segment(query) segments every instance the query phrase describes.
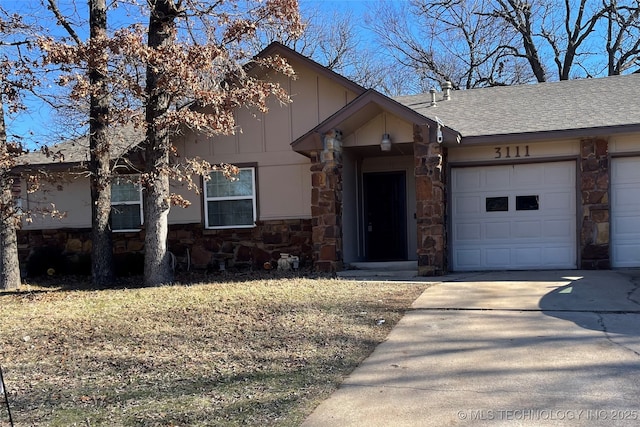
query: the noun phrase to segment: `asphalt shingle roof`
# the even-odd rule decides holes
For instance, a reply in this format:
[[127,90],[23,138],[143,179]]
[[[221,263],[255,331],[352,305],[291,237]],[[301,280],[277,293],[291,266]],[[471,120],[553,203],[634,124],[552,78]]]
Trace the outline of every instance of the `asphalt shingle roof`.
[[[89,142],[88,134],[86,136],[62,142],[48,147],[49,151],[54,155],[48,156],[39,150],[32,151],[22,156],[18,159],[18,163],[22,165],[38,165],[68,163],[80,163],[89,161],[90,157]],[[111,157],[115,158],[123,155],[139,145],[144,140],[144,134],[142,131],[129,126],[124,127],[110,128],[109,131],[111,143]]]
[[640,73],[630,75],[502,87],[483,88],[469,90],[451,91],[451,99],[447,101],[442,100],[442,93],[437,94],[437,106],[431,106],[431,97],[430,93],[394,98],[400,103],[433,120],[437,117],[444,125],[457,131],[464,137],[471,137],[538,132],[560,131],[640,124]]

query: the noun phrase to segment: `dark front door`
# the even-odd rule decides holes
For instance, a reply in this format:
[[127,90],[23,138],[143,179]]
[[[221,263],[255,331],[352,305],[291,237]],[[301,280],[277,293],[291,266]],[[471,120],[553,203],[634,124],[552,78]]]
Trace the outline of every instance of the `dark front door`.
[[364,199],[364,229],[366,252],[367,260],[374,261],[406,260],[406,205],[405,172],[385,172],[383,173],[369,173],[363,174]]

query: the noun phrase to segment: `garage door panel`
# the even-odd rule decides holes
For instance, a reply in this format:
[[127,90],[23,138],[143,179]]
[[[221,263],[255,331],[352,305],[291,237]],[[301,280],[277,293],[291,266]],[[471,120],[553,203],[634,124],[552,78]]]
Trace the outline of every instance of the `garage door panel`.
[[513,178],[511,183],[511,187],[526,188],[536,188],[540,186],[544,181],[544,170],[539,167],[528,165],[523,165],[517,169],[513,171]]
[[562,162],[560,163],[549,163],[544,166],[544,184],[551,186],[555,186],[559,185],[566,186],[573,186],[575,182],[575,168],[567,168],[566,163]]
[[640,263],[640,244],[636,243],[631,243],[627,244],[623,243],[620,243],[615,245],[612,252],[612,256],[615,261],[615,267],[625,268],[632,267],[637,267]]
[[538,247],[531,248],[514,248],[515,260],[515,267],[532,268],[543,264],[542,257],[542,249]]
[[476,189],[481,187],[481,176],[480,171],[471,169],[467,169],[457,174],[452,181],[452,190],[455,191],[458,189],[462,189],[469,190]]
[[613,159],[612,164],[612,180],[618,185],[627,183],[636,184],[640,181],[640,159],[632,157],[628,158]]
[[460,224],[455,224],[455,239],[463,241],[477,241],[481,239],[481,224],[477,223],[464,223]]
[[[575,161],[544,164],[506,165],[452,169],[452,181],[460,184],[471,177],[477,177],[483,185],[467,189],[461,186],[452,192],[453,205],[452,214],[452,266],[454,270],[535,269],[556,268],[577,268],[576,231],[576,202]],[[508,200],[508,206],[502,200]],[[466,201],[468,197],[473,203]]]
[[508,247],[498,247],[496,248],[488,248],[484,250],[485,254],[484,255],[485,260],[484,264],[490,268],[500,268],[507,263],[511,264],[511,249]]
[[510,234],[510,222],[493,222],[484,224],[484,239],[508,239]]
[[487,188],[488,187],[494,189],[503,189],[508,188],[510,181],[509,170],[501,170],[495,169],[493,170],[486,170],[484,174],[485,179],[483,188]]
[[513,227],[511,234],[513,237],[520,238],[539,238],[541,234],[542,225],[540,221],[514,221],[512,225]]
[[481,268],[479,267],[482,265],[481,260],[482,256],[480,248],[473,249],[459,250],[455,252],[454,257],[456,264],[460,265],[462,269],[467,269],[465,270]]
[[616,216],[613,222],[613,226],[616,231],[616,240],[623,242],[626,240],[636,240],[640,234],[640,219],[636,216]]
[[574,221],[566,219],[550,219],[552,220],[545,220],[543,229],[542,236],[547,242],[551,238],[559,238],[564,240],[568,240],[574,236],[575,225]]
[[458,216],[470,215],[476,215],[480,213],[480,207],[481,201],[480,197],[476,196],[466,196],[462,197],[456,197],[454,203],[454,210]]
[[550,268],[563,268],[559,266],[565,265],[573,261],[569,255],[571,252],[570,250],[571,248],[567,246],[547,246],[543,251],[543,263]]
[[544,194],[541,198],[541,208],[546,212],[566,212],[575,210],[576,202],[575,194],[569,190],[564,192],[549,192]]
[[612,195],[614,201],[615,214],[629,212],[637,213],[638,206],[640,201],[640,188],[637,187],[640,185],[640,179],[638,184],[617,185],[613,188]]
[[612,158],[611,167],[611,262],[613,267],[623,268],[640,267],[640,157]]

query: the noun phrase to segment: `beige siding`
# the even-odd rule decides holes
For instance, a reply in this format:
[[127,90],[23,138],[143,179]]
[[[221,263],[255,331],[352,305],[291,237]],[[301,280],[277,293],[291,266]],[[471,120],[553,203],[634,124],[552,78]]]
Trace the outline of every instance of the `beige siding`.
[[[355,98],[356,94],[334,81],[326,78],[309,68],[302,68],[302,63],[292,62],[297,74],[295,79],[278,78],[281,85],[289,90],[293,104],[283,104],[274,98],[270,100],[268,113],[264,114],[255,110],[241,109],[236,114],[238,131],[233,135],[210,138],[192,134],[186,135],[178,145],[178,149],[186,157],[198,156],[216,164],[224,162],[238,165],[257,164],[258,210],[260,219],[309,218],[311,194],[310,159],[292,151],[290,144],[297,138],[307,132]],[[173,208],[169,218],[171,223],[190,223],[202,221],[202,195],[185,194],[181,191],[184,197],[191,201],[192,205],[188,209]]]
[[613,154],[632,153],[636,153],[640,152],[640,134],[636,133],[632,134],[616,135],[611,137],[609,145],[609,152]]
[[345,137],[343,145],[347,147],[376,145],[380,143],[381,138],[384,133],[389,133],[393,143],[413,143],[413,125],[389,113],[381,113],[349,135]]
[[[259,200],[260,216],[262,220],[293,218],[310,218],[310,192],[311,182],[309,164],[293,164],[291,165],[278,165],[261,167],[258,171],[259,188],[260,196]],[[270,185],[272,188],[263,188]]]
[[318,75],[308,70],[299,70],[296,79],[291,82],[291,90],[290,94],[292,99],[291,119],[292,125],[292,139],[296,139],[304,134],[321,122],[320,114],[318,106]]
[[[33,229],[78,228],[91,227],[90,190],[88,178],[68,175],[55,184],[43,183],[38,192],[27,194],[23,183],[22,194],[22,208],[36,212],[31,224],[24,222],[23,228],[28,230]],[[53,218],[36,213],[42,209],[51,209],[53,203],[58,211],[65,212],[65,217],[60,219]]]
[[[274,98],[269,101],[269,112],[265,114],[253,109],[242,108],[236,112],[237,130],[233,135],[210,137],[188,133],[180,138],[175,144],[181,156],[185,158],[200,157],[214,164],[225,163],[240,165],[253,164],[257,165],[258,210],[260,219],[310,218],[311,184],[309,159],[293,151],[290,144],[355,98],[357,94],[311,68],[306,67],[304,62],[293,61],[292,65],[298,74],[294,80],[280,75],[274,78],[290,93],[293,104],[283,104]],[[27,228],[90,227],[90,198],[88,180],[78,179],[64,186],[63,191],[53,190],[30,196],[28,204],[54,202],[62,210],[68,211],[68,216],[62,220],[38,220]],[[172,191],[191,201],[191,207],[185,208],[172,207],[169,217],[169,223],[203,223],[203,211],[202,194],[197,194],[189,190],[182,183],[172,183]]]
[[529,143],[501,144],[486,145],[474,147],[450,147],[448,151],[448,162],[468,162],[472,161],[497,162],[519,159],[543,159],[555,157],[577,156],[580,152],[580,144],[579,140],[556,140],[558,141]]

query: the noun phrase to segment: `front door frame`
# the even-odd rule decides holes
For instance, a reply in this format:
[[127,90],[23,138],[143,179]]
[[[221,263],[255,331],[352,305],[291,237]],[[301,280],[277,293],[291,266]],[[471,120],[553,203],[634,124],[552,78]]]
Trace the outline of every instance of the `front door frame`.
[[[363,201],[362,218],[362,230],[365,260],[370,261],[396,261],[407,260],[407,205],[406,201],[407,189],[406,171],[402,170],[395,171],[367,172],[362,174]],[[389,196],[383,200],[378,199],[374,201],[373,197],[381,197]]]

